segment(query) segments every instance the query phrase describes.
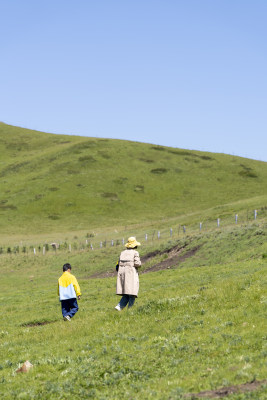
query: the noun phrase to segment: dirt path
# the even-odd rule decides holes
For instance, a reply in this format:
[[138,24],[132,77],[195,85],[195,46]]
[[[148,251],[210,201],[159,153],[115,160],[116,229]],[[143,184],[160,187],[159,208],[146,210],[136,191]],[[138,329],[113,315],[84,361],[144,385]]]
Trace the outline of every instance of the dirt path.
[[[188,258],[192,257],[198,250],[200,246],[194,248],[187,251],[185,246],[181,247],[175,245],[173,248],[163,251],[156,250],[156,251],[148,253],[140,258],[143,266],[149,261],[153,260],[156,256],[166,254],[167,258],[163,261],[159,263],[156,263],[150,267],[146,269],[140,271],[140,274],[144,274],[172,268],[172,267],[176,267],[181,263]],[[114,270],[110,271],[103,272],[99,272],[95,273],[88,278],[92,279],[97,278],[102,278],[115,277],[117,273],[114,266]]]
[[193,400],[204,398],[213,399],[222,398],[230,395],[236,393],[242,393],[254,391],[258,389],[262,386],[267,384],[267,380],[257,381],[256,380],[249,383],[247,383],[239,385],[235,385],[227,387],[224,387],[220,389],[208,391],[204,391],[197,393],[186,394],[182,397]]
[[[184,253],[184,251],[185,247],[180,248],[176,246],[177,247],[175,247],[169,251],[164,253],[159,253],[162,254],[168,253],[168,258],[161,262],[154,265],[153,266],[146,269],[142,272],[140,272],[144,274],[146,273],[153,272],[166,269],[169,269],[173,267],[176,267],[181,263],[188,258],[192,257],[198,250],[199,246],[192,249]],[[142,264],[144,264],[143,258],[142,260],[141,258]]]

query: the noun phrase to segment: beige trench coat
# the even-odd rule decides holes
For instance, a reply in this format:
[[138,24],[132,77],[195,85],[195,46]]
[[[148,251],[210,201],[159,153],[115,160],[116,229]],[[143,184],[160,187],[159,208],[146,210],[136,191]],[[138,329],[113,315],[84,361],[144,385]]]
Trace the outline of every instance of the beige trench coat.
[[139,281],[138,268],[141,267],[141,262],[138,251],[134,249],[127,249],[121,252],[119,262],[119,266],[117,278],[117,289],[116,294],[119,295],[127,294],[130,295],[138,296],[139,286]]

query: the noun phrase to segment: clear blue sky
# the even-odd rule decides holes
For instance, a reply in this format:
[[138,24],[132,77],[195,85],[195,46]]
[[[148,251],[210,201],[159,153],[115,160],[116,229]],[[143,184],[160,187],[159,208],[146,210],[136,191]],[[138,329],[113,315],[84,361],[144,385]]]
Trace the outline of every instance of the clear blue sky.
[[183,148],[227,153],[267,161],[267,0],[261,0],[38,0],[0,0],[0,121],[10,124],[48,132],[87,136],[125,139]]

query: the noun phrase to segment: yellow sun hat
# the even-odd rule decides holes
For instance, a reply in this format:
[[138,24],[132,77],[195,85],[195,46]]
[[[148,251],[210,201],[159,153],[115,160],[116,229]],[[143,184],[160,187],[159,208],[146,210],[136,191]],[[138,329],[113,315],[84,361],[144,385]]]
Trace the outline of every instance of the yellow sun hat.
[[137,246],[139,246],[142,244],[138,242],[137,242],[135,237],[129,237],[127,243],[126,242],[125,247],[129,248],[133,248]]

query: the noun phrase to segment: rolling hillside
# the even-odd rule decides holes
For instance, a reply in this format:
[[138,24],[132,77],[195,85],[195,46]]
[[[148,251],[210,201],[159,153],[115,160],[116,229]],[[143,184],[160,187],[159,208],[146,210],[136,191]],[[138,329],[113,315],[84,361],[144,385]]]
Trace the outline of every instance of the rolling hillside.
[[[212,398],[226,398],[230,400],[267,400],[266,361],[266,275],[267,163],[225,155],[199,152],[124,141],[47,134],[0,124],[0,251],[2,322],[0,333],[2,352],[0,363],[0,398],[5,400],[22,399],[47,400],[84,399],[109,400],[138,399],[172,400]],[[134,307],[118,313],[114,308],[117,303],[115,266],[123,246],[121,232],[126,237],[134,233],[141,242],[140,253],[142,264],[140,275],[140,291]],[[70,323],[63,321],[57,294],[57,281],[65,262],[70,262],[83,291],[78,314]],[[61,249],[42,252],[43,245],[49,243],[47,236],[63,242]],[[119,239],[114,246],[99,247],[99,240]],[[33,365],[29,373],[20,373],[20,368],[27,359]],[[186,224],[186,234],[177,230],[178,225]],[[162,236],[152,238],[158,224]],[[87,238],[94,243],[94,250],[84,244]],[[199,218],[206,223],[200,233],[198,226]],[[68,245],[73,239],[78,246],[70,251]],[[253,219],[253,208],[259,209],[259,218]],[[221,228],[216,226],[215,217],[222,218]],[[239,213],[238,225],[233,220],[234,211]],[[98,230],[96,237],[84,233]],[[150,240],[143,239],[148,231]],[[175,228],[170,238],[170,226]]]
[[255,207],[267,204],[267,163],[228,155],[200,152],[126,141],[51,134],[28,130],[0,123],[0,150],[1,154],[0,169],[0,232],[9,234],[24,233],[57,232],[102,227],[121,226],[172,217],[195,212],[202,212],[213,207],[239,202],[236,210],[244,208],[250,199],[257,197]]

